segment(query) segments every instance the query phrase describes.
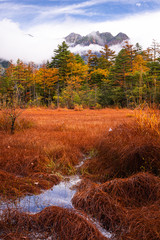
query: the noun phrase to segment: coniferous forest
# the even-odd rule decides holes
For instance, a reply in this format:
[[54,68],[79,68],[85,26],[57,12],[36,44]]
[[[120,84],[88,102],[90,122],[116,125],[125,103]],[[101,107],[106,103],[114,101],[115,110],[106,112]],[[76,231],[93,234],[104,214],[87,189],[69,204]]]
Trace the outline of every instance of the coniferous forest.
[[145,102],[149,104],[158,104],[160,101],[160,61],[158,44],[154,41],[151,47],[145,50],[137,43],[134,47],[127,40],[118,55],[106,45],[97,55],[89,50],[83,59],[79,54],[76,55],[70,52],[68,45],[64,42],[54,50],[52,59],[46,63],[39,66],[32,62],[26,64],[18,58],[15,65],[12,61],[0,77],[0,107],[5,107],[14,102],[18,106],[22,107],[37,106],[49,106],[54,108],[61,107],[66,107],[70,109],[77,108],[93,108],[97,109],[112,106],[133,108]]

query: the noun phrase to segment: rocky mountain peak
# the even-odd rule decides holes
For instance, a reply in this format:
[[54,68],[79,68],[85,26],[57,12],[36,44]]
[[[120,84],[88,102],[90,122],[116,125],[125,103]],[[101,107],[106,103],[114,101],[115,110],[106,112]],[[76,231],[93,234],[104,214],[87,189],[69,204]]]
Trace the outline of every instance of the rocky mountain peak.
[[66,42],[70,44],[71,45],[73,45],[78,41],[82,39],[82,36],[80,34],[72,33],[70,34],[66,37],[65,38]]
[[92,32],[88,34],[85,36],[81,36],[80,34],[72,33],[70,34],[65,38],[66,42],[68,45],[73,47],[77,45],[85,46],[89,46],[91,44],[96,44],[101,46],[105,46],[107,44],[108,46],[117,45],[115,44],[120,44],[125,40],[129,39],[127,35],[123,33],[119,33],[115,36],[114,36],[109,32],[105,32],[101,33],[98,31],[94,32]]

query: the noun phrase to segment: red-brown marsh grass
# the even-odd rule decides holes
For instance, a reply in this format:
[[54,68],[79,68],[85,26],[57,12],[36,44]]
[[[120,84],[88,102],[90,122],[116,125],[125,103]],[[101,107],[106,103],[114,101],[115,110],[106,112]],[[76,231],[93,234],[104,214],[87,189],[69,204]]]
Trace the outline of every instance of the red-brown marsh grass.
[[48,207],[39,213],[34,215],[31,215],[14,211],[7,211],[2,214],[0,221],[0,235],[1,239],[48,239],[49,236],[51,239],[62,240],[107,240],[107,238],[102,235],[92,223],[88,221],[85,217],[79,214],[72,210],[65,209],[58,207]]
[[[84,156],[92,157],[92,159],[88,159],[81,168],[82,175],[97,181],[102,182],[102,184],[98,184],[89,180],[85,179],[79,187],[77,192],[73,199],[73,204],[79,211],[87,213],[98,220],[106,230],[112,231],[116,235],[117,239],[128,240],[156,240],[160,239],[160,213],[159,209],[160,205],[160,182],[159,178],[160,168],[160,139],[157,124],[140,124],[140,122],[135,120],[133,111],[124,109],[120,110],[111,109],[78,111],[58,109],[59,110],[43,109],[27,109],[22,116],[25,119],[32,119],[34,125],[30,128],[20,131],[15,131],[15,135],[0,131],[1,146],[0,144],[0,186],[1,196],[6,196],[11,197],[40,191],[43,188],[47,189],[60,180],[59,175],[68,175],[76,173],[75,165],[79,163]],[[92,240],[105,239],[92,224],[79,214],[71,210],[63,209],[56,207],[50,207],[35,215],[31,215],[14,211],[4,211],[0,219],[1,239],[47,239],[51,234],[53,239],[64,240]]]
[[160,121],[159,110],[155,108],[156,109],[154,109],[147,107],[146,106],[145,110],[141,109],[137,110],[135,110],[135,114],[136,120],[139,125],[143,130],[144,126],[145,128],[149,128],[153,131],[159,135],[160,135]]
[[151,174],[142,172],[134,175],[128,178],[123,179],[121,178],[116,178],[110,181],[104,182],[106,183],[101,184],[101,190],[109,194],[112,198],[117,199],[119,203],[125,207],[140,207],[150,205],[160,200],[160,178],[155,176]]
[[14,134],[14,130],[19,131],[27,129],[33,127],[34,123],[29,119],[22,118],[21,115],[23,111],[21,109],[9,108],[5,109],[3,109],[0,113],[0,131],[9,132],[12,134]]
[[117,201],[113,199],[110,195],[103,191],[99,186],[99,184],[97,184],[90,182],[84,181],[80,187],[80,189],[74,196],[72,200],[72,202],[75,208],[79,210],[84,211],[91,216],[99,221],[103,226],[106,230],[114,231],[115,232],[122,229],[122,223],[124,222],[125,214],[125,209],[117,203]]
[[143,240],[159,240],[160,238],[160,212],[159,207],[160,209],[160,204],[154,204],[149,206],[130,210],[127,217],[128,225],[127,231],[122,233],[122,239],[129,240],[133,239],[136,240],[142,239]]
[[158,133],[153,129],[145,125],[143,127],[139,125],[136,121],[132,121],[123,123],[116,127],[110,132],[104,134],[101,139],[96,142],[97,146],[96,145],[97,154],[94,159],[90,159],[83,165],[82,170],[83,172],[86,171],[91,174],[90,178],[100,181],[105,181],[110,178],[121,177],[127,177],[135,173],[143,171],[147,171],[156,175],[160,175],[160,137]]
[[131,239],[138,240],[156,240],[160,239],[160,213],[159,209],[160,205],[160,178],[148,173],[139,173],[137,174],[125,179],[115,179],[102,184],[96,184],[89,181],[85,181],[78,187],[79,191],[75,194],[72,201],[75,207],[79,210],[85,211],[88,214],[100,221],[104,228],[112,232],[116,235],[116,239],[122,239],[127,240]]
[[[24,181],[26,184],[26,192],[23,186],[23,193],[32,192],[36,189],[39,191],[40,186],[46,190],[48,181],[48,189],[51,185],[52,181],[48,180],[50,178],[50,174],[55,174],[59,173],[63,175],[67,175],[74,174],[76,170],[74,166],[82,159],[83,154],[87,154],[94,149],[96,140],[100,138],[104,132],[108,132],[110,127],[114,128],[117,124],[130,120],[126,115],[133,112],[130,110],[115,110],[111,109],[95,110],[86,110],[82,111],[66,110],[60,109],[56,110],[46,109],[27,109],[19,116],[24,120],[33,122],[33,125],[21,131],[15,131],[15,134],[11,134],[0,130],[0,137],[1,141],[0,148],[0,168],[3,174],[11,174],[8,182],[9,188],[6,187],[7,182],[2,180],[0,185],[1,193],[7,196],[7,194],[15,196],[16,189],[20,195],[21,183],[24,187]],[[55,175],[55,180],[53,180],[53,184],[57,183],[57,178]],[[38,182],[39,184],[35,186],[34,182]],[[10,190],[13,186],[14,191]],[[15,176],[15,181],[12,180]],[[18,185],[13,183],[18,182]],[[31,190],[31,185],[34,188]]]
[[21,177],[17,176],[14,174],[9,173],[5,171],[0,171],[0,180],[1,184],[0,189],[0,194],[2,199],[5,198],[9,198],[16,199],[16,198],[24,195],[29,193],[34,194],[40,193],[42,189],[46,189],[50,188],[55,184],[57,184],[60,180],[58,176],[54,175],[38,173],[37,174],[33,174],[32,177]]
[[47,168],[48,161],[44,157],[42,153],[42,149],[28,137],[25,139],[25,134],[19,133],[17,135],[1,134],[0,132],[1,139],[1,143],[0,148],[1,152],[0,161],[0,180],[1,178],[0,190],[1,196],[6,197],[11,197],[15,198],[24,194],[29,193],[39,193],[41,189],[47,189],[58,183],[60,179],[58,176],[52,174]]

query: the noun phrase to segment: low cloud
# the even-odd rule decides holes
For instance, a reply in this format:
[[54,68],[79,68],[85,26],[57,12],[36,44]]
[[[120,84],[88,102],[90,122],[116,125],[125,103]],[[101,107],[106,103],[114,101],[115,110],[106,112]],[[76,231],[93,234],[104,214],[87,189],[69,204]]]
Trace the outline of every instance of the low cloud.
[[7,19],[4,19],[4,20],[0,22],[0,30],[1,34],[0,43],[0,58],[16,61],[18,58],[23,60],[27,62],[29,61],[33,61],[37,63],[40,63],[47,60],[48,59],[50,59],[53,54],[53,51],[57,44],[62,42],[62,39],[58,39],[51,35],[51,37],[48,31],[46,35],[46,30],[47,29],[43,28],[41,34],[37,33],[35,28],[35,32],[31,33],[28,31],[21,30],[18,24],[11,21]]
[[[76,54],[87,54],[87,53],[90,49],[93,53],[96,52],[101,52],[99,51],[103,50],[103,46],[100,46],[96,44],[90,44],[92,45],[82,47],[81,45],[78,45],[74,47],[70,47],[70,51]],[[111,50],[115,51],[116,54],[118,54],[118,52],[122,49],[123,43],[122,44],[118,44],[110,47]]]
[[73,53],[77,54],[77,53],[81,54],[85,53],[89,50],[94,51],[92,52],[97,51],[101,51],[103,47],[95,44],[90,44],[92,45],[82,47],[81,45],[78,45],[74,47],[70,47],[70,49]]

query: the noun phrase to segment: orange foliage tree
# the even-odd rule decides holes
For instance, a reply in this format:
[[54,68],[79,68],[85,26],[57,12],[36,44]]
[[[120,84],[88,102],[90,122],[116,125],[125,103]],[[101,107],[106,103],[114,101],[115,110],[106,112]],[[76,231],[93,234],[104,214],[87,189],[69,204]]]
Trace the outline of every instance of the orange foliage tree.
[[43,93],[43,97],[42,99],[43,103],[49,105],[50,102],[52,101],[56,86],[56,84],[58,80],[58,69],[52,68],[47,68],[47,67],[44,63],[39,70],[38,69],[35,75],[35,79],[36,83],[40,88]]

